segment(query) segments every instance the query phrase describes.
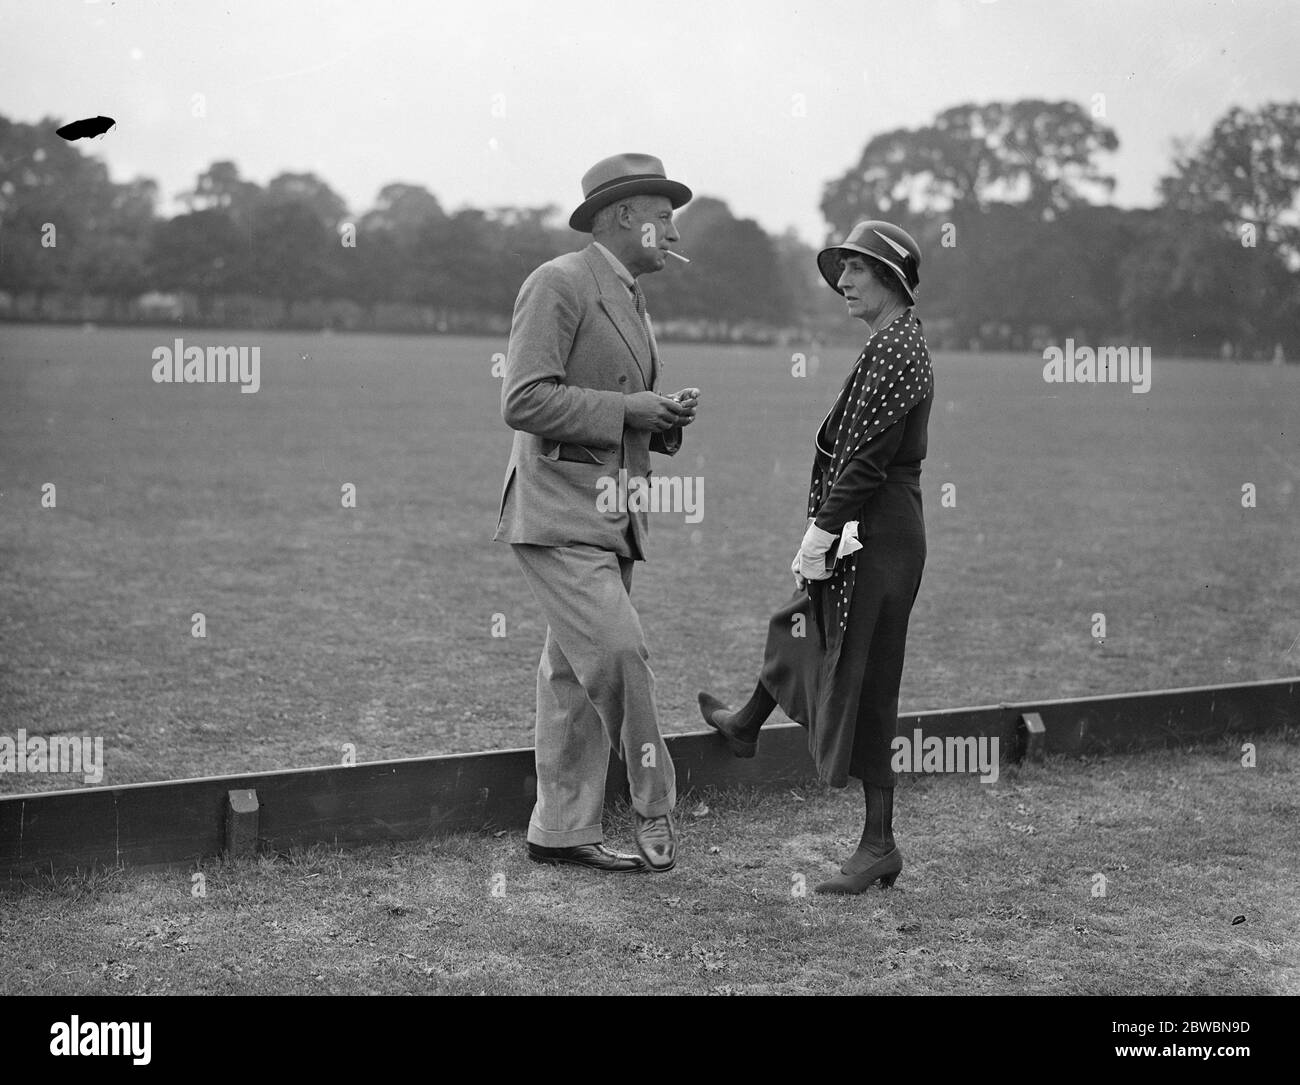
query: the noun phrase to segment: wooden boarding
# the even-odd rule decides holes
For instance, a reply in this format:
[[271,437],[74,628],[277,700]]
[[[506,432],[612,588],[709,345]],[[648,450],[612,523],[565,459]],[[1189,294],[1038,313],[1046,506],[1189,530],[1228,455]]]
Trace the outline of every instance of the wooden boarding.
[[[0,880],[12,882],[39,876],[114,865],[193,864],[221,854],[228,846],[247,854],[250,826],[260,851],[276,853],[316,843],[353,846],[489,828],[524,829],[537,787],[531,748],[184,780],[0,797]],[[999,737],[1003,764],[1031,755],[1090,755],[1254,736],[1300,726],[1300,677],[1253,683],[945,710],[899,716],[899,735]],[[679,795],[692,788],[738,786],[785,787],[815,778],[802,727],[788,723],[764,728],[757,758],[735,759],[711,730],[670,736],[666,740],[676,768]],[[611,756],[607,798],[626,798],[626,781],[619,762]]]

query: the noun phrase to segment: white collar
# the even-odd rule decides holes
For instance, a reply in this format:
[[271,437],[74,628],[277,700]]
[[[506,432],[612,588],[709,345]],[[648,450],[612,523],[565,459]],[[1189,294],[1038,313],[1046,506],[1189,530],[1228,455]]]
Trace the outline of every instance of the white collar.
[[621,281],[631,290],[635,290],[635,279],[621,261],[605,246],[601,243],[593,240],[593,244],[606,258]]

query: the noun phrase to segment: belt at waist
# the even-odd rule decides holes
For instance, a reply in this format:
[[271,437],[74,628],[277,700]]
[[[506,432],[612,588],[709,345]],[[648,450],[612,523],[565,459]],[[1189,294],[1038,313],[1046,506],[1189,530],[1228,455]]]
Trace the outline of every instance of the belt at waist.
[[921,466],[919,462],[910,464],[892,464],[886,468],[886,481],[913,482],[919,480],[921,473]]

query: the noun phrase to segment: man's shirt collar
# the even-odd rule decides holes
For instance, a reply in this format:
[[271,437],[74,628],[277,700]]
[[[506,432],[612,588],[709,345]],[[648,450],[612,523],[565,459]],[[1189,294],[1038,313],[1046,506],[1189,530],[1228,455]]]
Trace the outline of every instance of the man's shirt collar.
[[593,240],[593,245],[601,252],[611,265],[619,279],[627,286],[630,291],[635,291],[635,279],[621,261],[605,246],[601,243]]

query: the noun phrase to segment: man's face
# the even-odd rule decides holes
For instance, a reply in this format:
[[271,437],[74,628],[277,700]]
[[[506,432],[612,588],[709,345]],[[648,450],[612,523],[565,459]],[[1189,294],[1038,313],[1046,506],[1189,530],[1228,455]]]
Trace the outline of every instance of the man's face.
[[629,201],[630,229],[636,241],[635,254],[624,262],[634,276],[662,269],[667,261],[666,251],[670,244],[679,240],[679,235],[673,222],[673,209],[670,199],[664,196],[642,195]]

